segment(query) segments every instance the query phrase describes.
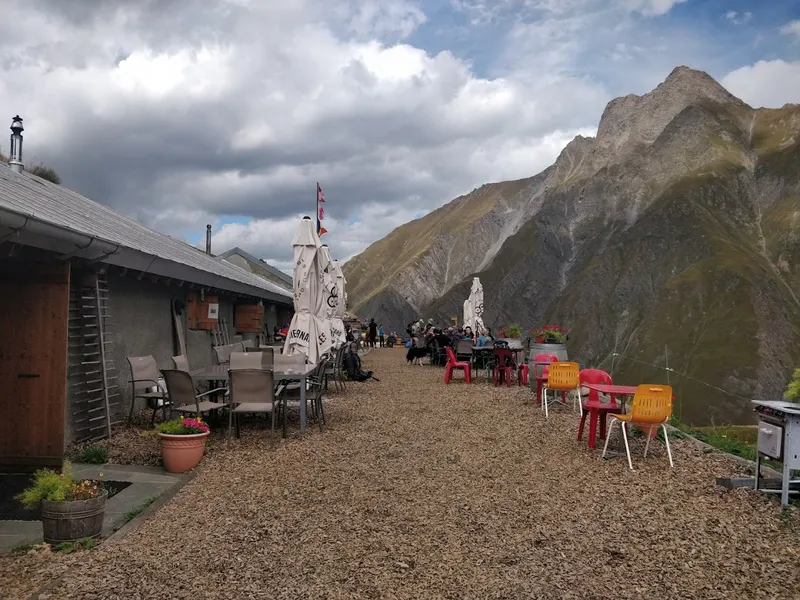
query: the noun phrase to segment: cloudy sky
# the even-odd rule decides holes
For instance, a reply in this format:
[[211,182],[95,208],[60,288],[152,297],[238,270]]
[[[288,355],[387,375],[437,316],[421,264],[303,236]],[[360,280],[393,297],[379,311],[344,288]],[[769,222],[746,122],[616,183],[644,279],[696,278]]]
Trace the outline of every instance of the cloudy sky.
[[324,237],[336,258],[348,258],[397,226],[487,182],[531,176],[549,165],[575,134],[593,135],[605,103],[615,96],[650,91],[679,63],[705,70],[754,107],[800,102],[800,2],[796,0],[393,0],[32,0],[5,4],[0,29],[0,115],[21,115],[25,121],[25,162],[52,165],[67,186],[173,236],[198,243],[211,222],[216,253],[237,245],[284,268],[291,256],[290,242],[300,215],[313,213],[317,180],[327,196]]

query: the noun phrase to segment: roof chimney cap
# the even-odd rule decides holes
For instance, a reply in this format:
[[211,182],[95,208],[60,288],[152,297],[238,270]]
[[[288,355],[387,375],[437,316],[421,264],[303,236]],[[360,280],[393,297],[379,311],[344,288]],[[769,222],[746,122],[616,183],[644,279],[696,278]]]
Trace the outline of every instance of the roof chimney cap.
[[21,134],[24,130],[23,123],[23,119],[18,115],[12,118],[12,123],[10,128],[13,133],[17,134]]
[[22,131],[24,130],[21,117],[18,115],[12,118],[10,142],[10,149],[8,159],[8,165],[11,170],[16,173],[22,173],[24,168],[22,161],[22,144],[23,140]]

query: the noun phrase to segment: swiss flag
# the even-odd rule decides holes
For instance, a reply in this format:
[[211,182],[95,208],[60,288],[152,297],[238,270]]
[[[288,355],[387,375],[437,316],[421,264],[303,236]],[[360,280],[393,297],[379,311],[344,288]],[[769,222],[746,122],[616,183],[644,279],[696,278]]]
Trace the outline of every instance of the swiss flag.
[[320,185],[317,182],[317,201],[325,203],[325,199],[323,191]]

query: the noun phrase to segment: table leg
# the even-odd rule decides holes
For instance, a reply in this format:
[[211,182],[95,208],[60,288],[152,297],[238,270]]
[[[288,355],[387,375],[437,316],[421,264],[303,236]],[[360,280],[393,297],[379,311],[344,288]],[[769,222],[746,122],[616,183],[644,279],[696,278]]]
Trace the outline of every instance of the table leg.
[[598,421],[599,411],[596,409],[590,409],[590,418],[588,447],[594,450],[596,442],[596,434]]
[[306,405],[306,378],[304,375],[300,380],[300,427],[301,435],[304,435],[306,431],[307,408]]
[[607,422],[607,411],[603,411],[600,417],[600,439],[605,439],[607,430],[606,426]]

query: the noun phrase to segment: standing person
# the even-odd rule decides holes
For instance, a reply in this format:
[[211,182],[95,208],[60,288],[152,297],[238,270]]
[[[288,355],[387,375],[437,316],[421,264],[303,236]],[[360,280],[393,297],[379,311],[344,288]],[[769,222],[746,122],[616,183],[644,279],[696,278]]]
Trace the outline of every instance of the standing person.
[[368,342],[370,347],[374,348],[375,346],[377,335],[377,325],[374,320],[374,318],[371,318],[368,327]]
[[382,325],[380,325],[378,330],[379,342],[379,347],[384,347],[385,338],[384,336],[385,334],[384,329]]

